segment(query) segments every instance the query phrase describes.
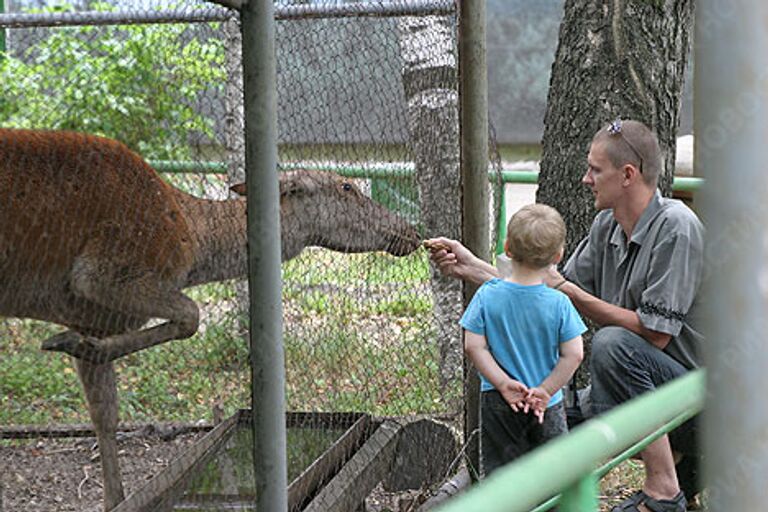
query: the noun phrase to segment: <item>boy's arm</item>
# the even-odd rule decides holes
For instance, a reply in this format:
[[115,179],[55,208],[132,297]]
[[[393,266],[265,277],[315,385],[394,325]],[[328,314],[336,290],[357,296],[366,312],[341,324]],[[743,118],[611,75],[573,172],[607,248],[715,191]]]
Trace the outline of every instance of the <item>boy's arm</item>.
[[583,359],[583,345],[582,336],[579,336],[560,344],[560,358],[550,374],[538,387],[543,388],[550,396],[555,394],[558,390],[565,386],[572,377],[578,367]]
[[547,407],[550,398],[570,380],[583,359],[583,345],[582,336],[578,336],[560,344],[560,356],[558,361],[549,376],[542,381],[537,387],[530,390],[527,395],[528,403],[533,409],[540,422],[543,422],[543,414]]
[[511,378],[498,364],[490,352],[485,336],[465,330],[465,352],[477,369],[496,389],[515,412],[522,408],[526,413],[529,409],[524,400],[529,389],[523,384]]

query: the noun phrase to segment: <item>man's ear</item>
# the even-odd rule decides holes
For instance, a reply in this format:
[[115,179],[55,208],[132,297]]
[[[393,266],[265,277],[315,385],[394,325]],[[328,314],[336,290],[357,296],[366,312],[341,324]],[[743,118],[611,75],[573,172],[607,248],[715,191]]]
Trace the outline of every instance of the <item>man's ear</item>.
[[561,247],[560,249],[554,258],[552,262],[552,264],[557,265],[561,262],[564,256],[564,247]]
[[239,195],[243,197],[247,195],[247,188],[245,183],[238,183],[238,184],[231,185],[230,190]]
[[626,164],[622,167],[622,171],[624,174],[624,186],[629,185],[635,178],[639,176],[640,172],[638,168],[632,164]]

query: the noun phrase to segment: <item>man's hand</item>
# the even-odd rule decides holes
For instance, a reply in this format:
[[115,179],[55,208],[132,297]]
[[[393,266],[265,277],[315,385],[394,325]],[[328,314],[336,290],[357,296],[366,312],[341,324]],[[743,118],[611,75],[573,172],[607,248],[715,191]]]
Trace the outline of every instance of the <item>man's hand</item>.
[[563,282],[564,278],[558,271],[556,265],[553,264],[548,267],[547,271],[544,276],[544,281],[547,286],[552,287],[556,286]]
[[518,412],[522,410],[523,412],[527,413],[529,409],[526,402],[526,397],[530,390],[525,385],[518,381],[511,379],[504,383],[498,390],[505,401],[509,404],[513,411]]
[[448,238],[439,237],[431,239],[424,240],[423,245],[430,253],[430,258],[437,266],[440,272],[444,275],[470,281],[479,284],[498,276],[498,272],[493,266],[478,258],[468,249],[459,242]]
[[439,238],[429,239],[423,242],[424,247],[430,252],[430,258],[439,268],[440,272],[448,276],[464,279],[466,272],[468,263],[475,259],[474,255],[458,241],[442,237]]
[[543,423],[546,410],[551,397],[551,396],[542,386],[529,389],[525,397],[526,409],[530,409],[538,419],[539,423]]

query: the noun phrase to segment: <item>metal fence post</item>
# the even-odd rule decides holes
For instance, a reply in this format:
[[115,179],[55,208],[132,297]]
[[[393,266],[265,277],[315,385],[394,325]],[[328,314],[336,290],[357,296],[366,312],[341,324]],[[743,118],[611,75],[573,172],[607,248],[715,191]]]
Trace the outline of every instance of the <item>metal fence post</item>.
[[598,480],[595,474],[591,473],[578,481],[575,485],[563,492],[557,508],[558,512],[593,512],[598,510],[599,505],[597,496],[599,488],[598,484]]
[[765,349],[765,334],[768,330],[768,246],[766,195],[768,191],[768,143],[768,71],[765,65],[765,55],[768,50],[768,5],[762,0],[742,0],[731,2],[703,0],[696,5],[695,63],[695,162],[707,181],[702,191],[704,221],[707,225],[706,280],[706,362],[708,370],[706,407],[704,411],[705,471],[709,497],[708,509],[713,511],[764,510],[768,477],[768,410],[762,404],[761,392],[768,387],[768,353]]
[[[460,92],[460,130],[463,222],[462,220],[463,241],[467,247],[484,260],[490,261],[489,217],[488,212],[488,128],[485,0],[461,0],[459,14],[459,70]],[[479,431],[479,397],[480,383],[476,372],[466,361],[465,366],[465,433],[469,460],[475,469],[479,468],[479,444],[477,436],[472,437],[473,432]],[[475,286],[465,285],[465,306],[476,290]]]
[[245,158],[248,199],[248,244],[250,315],[250,353],[252,368],[252,392],[255,482],[257,509],[263,512],[286,512],[287,507],[286,433],[285,428],[285,376],[282,337],[281,268],[281,248],[278,175],[277,171],[276,72],[274,7],[272,0],[250,0],[242,8],[244,108],[245,120]]

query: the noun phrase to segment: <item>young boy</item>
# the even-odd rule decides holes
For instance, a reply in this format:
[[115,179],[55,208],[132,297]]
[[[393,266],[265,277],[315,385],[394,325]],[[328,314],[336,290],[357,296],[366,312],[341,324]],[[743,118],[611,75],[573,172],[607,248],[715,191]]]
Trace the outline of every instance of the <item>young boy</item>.
[[465,333],[465,351],[481,375],[481,451],[485,475],[567,430],[565,410],[561,389],[572,376],[583,358],[582,334],[586,328],[575,308],[564,294],[544,284],[544,277],[550,265],[559,263],[563,256],[565,225],[559,213],[547,205],[535,204],[523,207],[509,220],[505,252],[511,261],[511,273],[504,279],[490,279],[478,289],[461,320]]

